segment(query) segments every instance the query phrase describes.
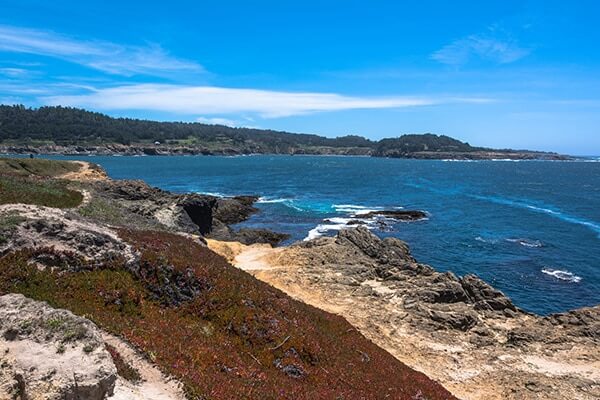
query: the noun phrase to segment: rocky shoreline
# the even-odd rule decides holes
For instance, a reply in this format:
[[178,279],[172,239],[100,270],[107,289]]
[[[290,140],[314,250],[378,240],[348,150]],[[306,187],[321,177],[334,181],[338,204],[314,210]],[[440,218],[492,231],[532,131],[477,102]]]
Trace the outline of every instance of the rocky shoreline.
[[367,156],[389,158],[444,160],[534,160],[564,161],[575,160],[571,156],[554,153],[546,152],[496,150],[492,151],[482,150],[463,152],[439,152],[423,151],[404,153],[395,151],[385,152],[378,152],[368,147],[340,147],[291,148],[277,153],[262,152],[259,148],[240,149],[236,148],[223,148],[211,149],[206,147],[173,145],[138,145],[106,144],[105,145],[85,146],[76,145],[70,146],[49,145],[35,146],[0,145],[0,154],[41,155],[108,156],[152,156],[197,155],[232,156],[262,154],[297,155],[310,155]]
[[[91,164],[59,161],[17,159],[0,161],[0,186],[9,182],[22,196],[0,197],[0,398],[57,399],[67,398],[114,399],[215,399],[248,398],[283,399],[376,398],[450,400],[456,397],[422,373],[410,368],[368,339],[343,318],[298,301],[238,269],[207,247],[206,242],[237,244],[242,241],[270,249],[282,237],[270,231],[239,230],[230,227],[256,212],[254,195],[223,198],[190,194],[180,196],[152,187],[140,181],[113,181]],[[29,353],[18,350],[28,346],[37,350]]]
[[[454,395],[465,400],[536,399],[596,399],[600,397],[600,305],[542,317],[519,310],[507,296],[472,274],[460,278],[450,272],[442,273],[414,259],[407,244],[396,238],[380,239],[363,226],[349,226],[334,237],[322,237],[282,247],[273,247],[287,237],[267,230],[235,229],[231,227],[255,214],[257,197],[249,195],[226,198],[194,194],[175,194],[152,187],[141,181],[113,181],[98,168],[84,162],[81,169],[61,176],[71,179],[69,188],[82,192],[82,203],[75,208],[62,209],[31,204],[0,204],[0,260],[23,253],[23,268],[31,268],[35,280],[40,274],[57,272],[56,278],[92,274],[116,273],[130,275],[126,290],[104,289],[99,292],[104,309],[111,306],[119,311],[108,316],[110,322],[130,307],[146,308],[151,301],[159,304],[160,315],[180,308],[185,310],[202,296],[214,294],[219,282],[238,285],[224,289],[227,316],[241,312],[229,302],[242,291],[239,303],[250,312],[284,303],[277,295],[258,308],[259,294],[273,288],[257,286],[243,275],[223,279],[231,274],[225,260],[298,300],[344,318],[355,328],[344,328],[333,336],[342,341],[354,329],[396,358],[387,359],[374,347],[359,347],[351,364],[364,375],[332,380],[313,354],[297,353],[305,345],[285,333],[266,342],[266,347],[246,347],[247,351],[266,352],[268,356],[236,358],[237,368],[259,368],[250,375],[239,378],[244,381],[268,372],[273,379],[292,379],[285,384],[300,385],[306,376],[318,375],[328,383],[323,388],[357,391],[345,381],[352,378],[355,386],[374,370],[370,363],[386,359],[377,366],[392,374],[406,365],[425,374],[413,377],[433,399],[453,399],[440,385],[429,383],[425,375],[440,383]],[[269,328],[289,323],[289,318],[251,314],[238,323],[226,322],[222,330],[239,336],[244,343],[262,343]],[[376,212],[376,217],[417,220],[428,216],[423,211],[392,210]],[[215,318],[208,324],[201,323],[186,341],[215,335]],[[191,264],[205,258],[213,263],[196,271],[213,271],[219,264],[217,277],[206,278],[192,273]],[[153,340],[135,338],[139,326],[123,331],[139,346],[150,346],[162,330],[153,330]],[[20,285],[25,279],[22,270],[0,284]],[[227,377],[236,369],[219,363],[217,375]],[[143,299],[129,294],[133,283],[148,294]],[[397,398],[425,398],[420,390]],[[194,306],[217,307],[214,298]],[[360,393],[372,393],[364,398],[375,398],[368,384]],[[252,324],[258,324],[255,336],[250,336]],[[98,312],[98,306],[86,308],[85,312]],[[309,323],[325,318],[319,313]],[[0,370],[9,375],[11,382],[16,373]],[[223,258],[207,250],[206,245]],[[194,248],[194,256],[185,255]],[[273,360],[273,351],[281,353]]]
[[245,246],[209,241],[209,246],[226,257],[235,265],[300,300],[345,317],[365,335],[402,361],[439,381],[459,398],[472,400],[505,399],[597,399],[600,395],[600,305],[542,317],[525,312],[517,307],[502,293],[474,275],[459,277],[450,272],[442,273],[414,259],[406,243],[394,238],[380,239],[363,226],[339,231],[338,236],[316,239],[277,249],[261,246]]

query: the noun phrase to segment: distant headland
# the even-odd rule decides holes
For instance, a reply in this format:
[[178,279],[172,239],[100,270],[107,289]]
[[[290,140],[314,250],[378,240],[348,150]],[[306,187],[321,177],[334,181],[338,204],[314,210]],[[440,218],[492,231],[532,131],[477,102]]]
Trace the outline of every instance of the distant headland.
[[323,155],[355,155],[397,158],[426,159],[486,160],[495,159],[526,160],[571,160],[570,156],[549,152],[476,147],[445,135],[425,134],[410,134],[375,141],[356,135],[329,138],[313,134],[304,134],[270,130],[183,122],[163,122],[125,118],[114,118],[103,114],[80,109],[57,106],[53,107],[28,108],[22,105],[0,105],[0,153],[9,154],[117,155],[242,155],[246,154]]

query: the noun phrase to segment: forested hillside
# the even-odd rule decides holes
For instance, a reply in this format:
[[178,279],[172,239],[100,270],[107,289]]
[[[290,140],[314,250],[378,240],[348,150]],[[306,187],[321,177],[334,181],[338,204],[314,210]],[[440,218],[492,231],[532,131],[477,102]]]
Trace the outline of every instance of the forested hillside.
[[[262,129],[240,128],[191,122],[162,122],[125,118],[114,118],[100,113],[59,106],[53,107],[27,108],[22,105],[0,105],[0,144],[2,152],[26,153],[31,152],[49,153],[154,154],[317,154],[368,155],[383,157],[416,158],[469,158],[480,159],[505,157],[512,158],[541,158],[556,157],[551,153],[538,153],[525,151],[497,150],[476,147],[444,135],[424,134],[412,134],[376,141],[354,135],[330,138],[312,134],[302,134]],[[398,128],[390,127],[391,133]]]

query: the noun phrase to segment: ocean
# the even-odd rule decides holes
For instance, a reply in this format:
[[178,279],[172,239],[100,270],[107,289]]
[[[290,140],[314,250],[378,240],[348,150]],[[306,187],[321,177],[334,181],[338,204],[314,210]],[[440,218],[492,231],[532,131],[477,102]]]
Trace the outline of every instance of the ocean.
[[[474,273],[509,295],[517,306],[531,312],[546,314],[600,304],[600,162],[490,161],[464,162],[324,156],[278,156],[259,155],[234,157],[201,156],[139,157],[51,157],[63,159],[79,159],[99,163],[113,179],[141,179],[152,185],[175,192],[196,192],[227,196],[243,194],[258,195],[260,212],[241,225],[266,228],[291,234],[290,242],[326,235],[333,235],[350,220],[359,220],[380,236],[395,236],[407,242],[418,260],[443,271],[452,271],[459,275]],[[360,217],[370,210],[396,209],[425,210],[429,218],[414,222],[367,219]]]

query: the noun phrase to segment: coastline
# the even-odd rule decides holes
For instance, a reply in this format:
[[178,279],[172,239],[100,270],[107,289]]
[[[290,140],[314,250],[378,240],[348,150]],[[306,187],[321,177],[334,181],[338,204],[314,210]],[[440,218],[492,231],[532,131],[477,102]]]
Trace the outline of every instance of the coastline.
[[[235,266],[299,301],[344,318],[363,335],[403,363],[440,383],[456,396],[465,399],[551,399],[555,398],[594,399],[600,395],[600,306],[541,317],[521,311],[503,294],[475,276],[457,277],[449,272],[443,274],[413,258],[407,245],[398,239],[380,239],[362,227],[342,230],[336,237],[323,237],[282,247],[254,243],[270,237],[266,232],[242,232],[232,230],[228,225],[244,220],[255,211],[253,204],[258,198],[250,196],[226,198],[186,194],[178,195],[151,187],[140,181],[113,181],[87,162],[79,162],[87,166],[66,174],[83,193],[81,207],[86,210],[86,224],[74,223],[61,217],[67,230],[84,229],[89,233],[112,232],[115,225],[125,225],[139,229],[171,232],[195,245],[206,242],[209,248]],[[55,211],[44,214],[34,206],[28,206],[25,217],[49,220],[64,214]],[[21,233],[21,246],[44,243],[30,229]],[[49,244],[68,249],[75,245],[49,231]],[[110,242],[120,246],[120,239],[113,235]],[[16,212],[23,207],[4,207]],[[131,246],[125,244],[126,253],[131,254]]]
[[75,156],[215,156],[287,155],[334,156],[358,156],[384,158],[388,158],[457,161],[473,161],[488,160],[499,161],[508,160],[515,161],[519,160],[570,161],[578,159],[572,156],[548,152],[528,151],[481,150],[465,152],[455,152],[441,151],[437,152],[423,151],[407,153],[378,153],[370,148],[343,148],[325,147],[301,149],[290,149],[280,152],[250,152],[232,148],[210,149],[202,147],[155,145],[131,145],[107,144],[96,146],[58,146],[54,145],[34,146],[0,145],[0,155],[52,155]]
[[[205,236],[253,242],[278,240],[276,233],[257,230],[235,230],[229,226],[253,214],[256,196],[240,196],[228,198],[166,192],[139,181],[111,180],[99,167],[83,162],[19,159],[1,159],[0,164],[0,184],[12,188],[0,197],[0,311],[10,314],[10,322],[1,317],[0,354],[0,398],[45,393],[44,397],[79,396],[95,400],[129,398],[122,388],[148,398],[173,381],[175,391],[162,393],[165,399],[194,398],[286,398],[290,399],[377,398],[450,400],[456,398],[436,381],[400,362],[355,329],[343,318],[301,302],[236,268],[206,246]],[[10,351],[33,342],[48,357]],[[66,319],[38,318],[42,313],[73,316]],[[70,324],[83,324],[91,328],[74,334]],[[26,302],[33,313],[14,313]],[[135,354],[109,338],[120,337]],[[136,373],[152,385],[131,378]],[[138,363],[139,357],[148,360],[152,365]],[[72,367],[81,373],[73,377]]]
[[[437,304],[423,297],[412,301],[425,293],[440,290],[440,283],[454,274],[434,272],[429,275],[410,274],[398,280],[343,271],[361,269],[351,258],[368,261],[364,254],[356,255],[355,245],[342,240],[338,237],[313,240],[308,245],[298,243],[285,247],[272,248],[264,245],[244,245],[240,243],[207,240],[208,247],[222,255],[232,264],[301,301],[344,317],[362,333],[401,361],[440,382],[459,398],[472,400],[531,399],[593,399],[600,395],[600,338],[596,333],[600,325],[600,305],[544,317],[514,309],[492,310],[469,305],[462,300],[453,299]],[[474,326],[464,326],[462,319],[466,316],[473,316]],[[389,268],[375,259],[373,268]],[[589,331],[581,332],[576,331],[586,325]],[[509,302],[500,292],[498,299]],[[408,286],[402,282],[415,281]]]

